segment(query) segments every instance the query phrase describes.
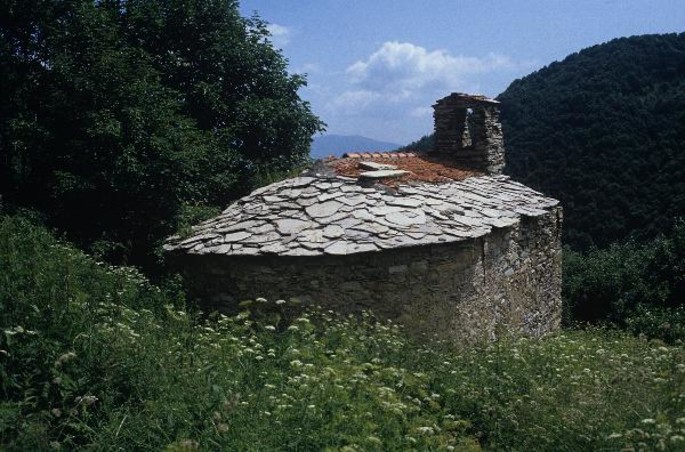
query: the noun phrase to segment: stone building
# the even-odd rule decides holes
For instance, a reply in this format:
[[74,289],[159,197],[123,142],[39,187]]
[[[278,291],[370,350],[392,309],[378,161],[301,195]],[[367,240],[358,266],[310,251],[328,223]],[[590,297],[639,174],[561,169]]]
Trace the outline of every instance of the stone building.
[[507,334],[541,335],[556,329],[560,323],[561,249],[560,241],[562,214],[559,203],[501,174],[504,164],[504,149],[497,101],[455,93],[435,103],[435,151],[424,154],[390,152],[354,154],[318,162],[306,174],[261,188],[230,205],[221,215],[194,227],[189,237],[170,237],[165,247],[185,274],[191,290],[210,308],[234,309],[240,301],[261,296],[268,299],[293,298],[347,312],[372,311],[380,318],[392,318],[418,333],[436,333],[465,342]]

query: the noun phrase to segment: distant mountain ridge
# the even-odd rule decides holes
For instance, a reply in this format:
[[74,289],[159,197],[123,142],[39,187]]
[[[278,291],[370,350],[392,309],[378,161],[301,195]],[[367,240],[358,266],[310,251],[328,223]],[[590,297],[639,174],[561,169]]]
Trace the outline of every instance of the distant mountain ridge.
[[377,151],[387,151],[399,148],[401,144],[380,141],[357,135],[341,135],[329,134],[315,137],[311,147],[310,156],[315,159],[326,157],[330,155],[339,156],[347,152],[366,151],[364,152]]

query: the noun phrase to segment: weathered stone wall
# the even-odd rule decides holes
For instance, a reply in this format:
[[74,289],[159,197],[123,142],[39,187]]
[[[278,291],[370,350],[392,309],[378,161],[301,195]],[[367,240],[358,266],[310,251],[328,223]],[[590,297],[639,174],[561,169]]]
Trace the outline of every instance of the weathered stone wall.
[[505,164],[505,157],[502,131],[499,115],[498,102],[477,96],[471,96],[458,93],[454,93],[437,101],[434,107],[434,152],[449,154],[453,161],[467,168],[486,172],[488,174],[501,174]]
[[401,322],[415,333],[439,334],[463,343],[467,343],[509,334],[541,335],[559,328],[561,312],[561,248],[560,244],[561,208],[554,208],[549,213],[536,217],[523,217],[520,223],[508,228],[494,228],[492,233],[484,237],[461,242],[420,246],[341,256],[309,256],[305,257],[263,256],[180,255],[178,264],[184,269],[192,293],[202,298],[207,308],[235,309],[240,301],[261,296],[270,300],[296,298],[304,302],[318,304],[344,312],[358,312],[365,309],[373,311],[377,316]]

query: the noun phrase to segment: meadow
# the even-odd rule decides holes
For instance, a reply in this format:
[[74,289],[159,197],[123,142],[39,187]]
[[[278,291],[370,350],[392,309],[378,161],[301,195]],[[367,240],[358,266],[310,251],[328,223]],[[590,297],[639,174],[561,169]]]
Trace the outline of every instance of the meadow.
[[370,312],[359,318],[342,316],[315,306],[294,306],[283,300],[254,300],[245,302],[241,314],[229,317],[216,313],[202,313],[188,303],[175,278],[155,286],[133,268],[109,266],[90,257],[23,218],[6,216],[0,218],[0,447],[9,450],[136,450],[141,449],[190,450],[478,450],[482,449],[533,450],[685,450],[685,349],[681,339],[667,343],[609,328],[566,329],[551,337],[498,342],[461,350],[436,338],[408,338],[401,326],[374,318]]

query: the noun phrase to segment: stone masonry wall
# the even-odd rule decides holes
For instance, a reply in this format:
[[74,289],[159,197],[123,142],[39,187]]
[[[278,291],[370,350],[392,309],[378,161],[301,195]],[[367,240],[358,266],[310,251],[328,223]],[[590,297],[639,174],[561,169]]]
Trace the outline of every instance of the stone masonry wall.
[[317,304],[346,313],[371,309],[379,318],[389,318],[404,324],[414,333],[438,334],[461,343],[468,343],[510,334],[542,335],[558,328],[561,315],[561,208],[555,208],[545,215],[534,217],[523,217],[520,223],[508,228],[495,228],[488,236],[461,242],[430,245],[340,256],[289,257],[285,256],[259,256],[183,255],[179,263],[185,270],[191,293],[201,298],[208,309],[236,310],[239,301],[261,297],[271,300],[297,298],[303,302]]
[[[499,114],[498,102],[475,96],[454,93],[440,100],[434,105],[434,128],[435,152],[447,154],[457,163],[467,168],[482,171],[492,175],[501,174],[505,164],[503,137]],[[464,140],[467,132],[469,133],[468,140]],[[471,145],[464,145],[470,141]]]

